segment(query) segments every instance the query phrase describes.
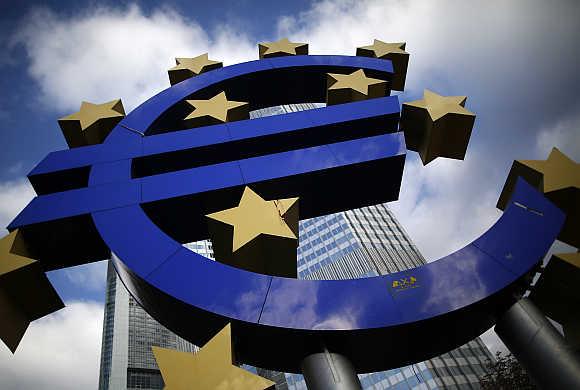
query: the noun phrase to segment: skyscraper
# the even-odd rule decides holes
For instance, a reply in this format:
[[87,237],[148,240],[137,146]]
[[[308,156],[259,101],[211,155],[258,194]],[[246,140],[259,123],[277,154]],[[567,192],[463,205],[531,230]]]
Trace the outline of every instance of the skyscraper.
[[[297,251],[298,277],[304,279],[342,279],[368,277],[404,270],[426,264],[424,259],[387,206],[383,204],[300,221],[300,245]],[[99,390],[163,389],[163,382],[151,350],[153,345],[193,352],[196,347],[172,333],[154,320],[131,298],[117,276],[113,267],[109,264],[107,282]],[[439,389],[443,388],[478,389],[479,377],[484,374],[484,363],[491,355],[483,343],[478,338],[453,351],[421,363],[383,372],[359,375],[364,389]],[[287,374],[256,368],[257,373],[277,383],[277,390],[307,389],[303,377],[296,374]],[[251,112],[251,118],[274,115],[314,108],[318,105],[307,103],[267,108]],[[208,240],[185,245],[190,249],[213,259],[212,245]]]
[[[99,382],[99,390],[106,390],[163,389],[164,384],[153,354],[151,347],[157,346],[195,353],[197,347],[171,332],[148,315],[129,294],[119,278],[111,262],[108,263],[101,357],[101,362]],[[213,255],[209,240],[185,245],[191,249],[212,259]]]

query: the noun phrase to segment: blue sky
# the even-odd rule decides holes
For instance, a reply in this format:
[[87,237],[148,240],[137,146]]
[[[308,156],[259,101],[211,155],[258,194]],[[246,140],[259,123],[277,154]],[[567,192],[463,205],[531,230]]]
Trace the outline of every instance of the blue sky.
[[[545,159],[554,145],[579,162],[580,158],[580,72],[579,23],[580,3],[573,1],[542,2],[538,0],[476,1],[329,0],[320,2],[294,1],[225,1],[214,3],[198,1],[134,2],[57,1],[0,3],[0,138],[0,222],[5,226],[34,195],[24,178],[27,172],[50,151],[67,148],[56,119],[78,110],[82,99],[98,103],[121,97],[127,111],[169,85],[166,71],[177,57],[193,56],[209,51],[211,58],[230,64],[257,58],[257,42],[285,37],[310,44],[312,54],[354,54],[356,47],[370,44],[374,38],[389,41],[406,41],[410,58],[406,90],[401,96],[402,102],[419,98],[424,87],[445,95],[468,95],[467,107],[478,115],[465,162],[439,159],[423,168],[414,152],[409,152],[400,200],[391,207],[426,257],[433,260],[462,247],[487,229],[500,215],[494,206],[513,159]],[[9,362],[0,346],[0,387],[11,389],[43,388],[58,382],[60,388],[96,387],[104,289],[105,266],[104,262],[51,273],[50,277],[68,306],[55,315],[32,325],[18,353]],[[40,349],[54,349],[58,340],[65,340],[69,339],[60,359],[52,359]],[[74,372],[75,385],[70,387],[69,372]]]

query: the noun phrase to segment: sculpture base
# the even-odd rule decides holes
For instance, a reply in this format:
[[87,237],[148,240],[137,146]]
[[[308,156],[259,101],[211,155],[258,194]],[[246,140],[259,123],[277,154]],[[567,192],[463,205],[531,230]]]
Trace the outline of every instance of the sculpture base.
[[574,353],[573,348],[567,345],[563,337],[546,318],[540,310],[528,299],[524,298],[515,303],[499,320],[495,327],[495,331],[508,348],[523,366],[540,389],[580,389],[580,363]]

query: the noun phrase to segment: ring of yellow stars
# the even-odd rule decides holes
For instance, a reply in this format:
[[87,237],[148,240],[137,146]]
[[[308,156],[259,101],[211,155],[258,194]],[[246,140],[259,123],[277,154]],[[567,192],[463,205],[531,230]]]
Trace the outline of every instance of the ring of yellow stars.
[[369,77],[367,77],[362,68],[350,74],[341,74],[327,73],[327,94],[326,101],[327,105],[339,104],[386,96],[387,92],[387,81]]
[[238,206],[207,215],[209,232],[213,244],[214,254],[217,261],[254,272],[270,275],[289,277],[296,277],[297,270],[296,261],[296,249],[298,245],[298,198],[292,198],[273,200],[265,200],[249,188],[245,187]]
[[426,89],[422,99],[406,103],[403,103],[400,124],[400,129],[404,131],[407,148],[418,152],[424,165],[439,157],[443,157],[463,160],[465,155],[475,120],[475,114],[464,108],[467,96],[443,96]]
[[231,335],[231,325],[228,324],[202,348],[195,354],[157,347],[152,347],[154,355],[162,375],[165,385],[165,390],[259,390],[274,389],[275,383],[234,365]]
[[184,119],[185,125],[191,128],[223,123],[239,120],[249,119],[249,104],[246,102],[232,101],[228,100],[225,92],[221,92],[211,98],[206,100],[185,100],[193,109]]
[[125,112],[120,98],[101,104],[96,104],[84,101],[82,103],[79,111],[59,119],[58,122],[60,127],[69,147],[71,148],[102,143],[111,131],[125,116]]
[[574,253],[565,253],[553,254],[531,292],[530,297],[537,306],[548,316],[559,323],[563,326],[564,334],[567,342],[575,347],[580,347],[580,319],[577,314],[576,310],[571,310],[571,308],[577,308],[580,303],[580,252]]
[[10,350],[14,353],[30,322],[60,309],[65,306],[54,289],[37,261],[28,257],[28,252],[19,231],[15,230],[0,240],[0,337]]
[[175,58],[176,66],[168,70],[169,79],[171,86],[187,79],[208,71],[220,68],[224,65],[222,62],[211,60],[208,57],[208,53],[205,53],[199,56],[191,58]]
[[298,43],[289,41],[286,37],[277,41],[271,42],[263,42],[258,44],[259,52],[259,59],[274,57],[296,55],[308,55],[308,44],[304,43]]
[[580,247],[580,164],[569,158],[557,148],[553,148],[546,160],[515,160],[513,163],[499,198],[497,205],[498,209],[505,209],[510,199],[518,177],[525,179],[528,183],[544,193],[548,199],[566,213],[566,219],[563,227],[559,234],[558,239],[576,247]]
[[373,45],[358,47],[356,53],[357,56],[363,56],[389,60],[393,63],[394,74],[391,83],[391,89],[399,91],[403,91],[404,89],[408,65],[409,55],[405,50],[406,42],[388,43],[375,39]]

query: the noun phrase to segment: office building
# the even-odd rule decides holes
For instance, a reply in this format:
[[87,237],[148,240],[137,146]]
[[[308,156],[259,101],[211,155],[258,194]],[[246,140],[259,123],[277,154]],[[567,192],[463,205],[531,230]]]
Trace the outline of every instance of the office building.
[[[99,390],[110,390],[163,389],[164,384],[153,354],[151,347],[157,346],[195,353],[197,347],[171,332],[156,321],[144,311],[130,295],[117,275],[113,266],[110,261],[108,265],[101,356],[101,363],[99,381]],[[212,259],[211,244],[208,240],[185,245],[189,248]]]

